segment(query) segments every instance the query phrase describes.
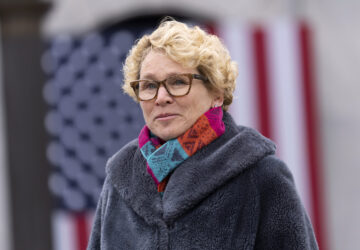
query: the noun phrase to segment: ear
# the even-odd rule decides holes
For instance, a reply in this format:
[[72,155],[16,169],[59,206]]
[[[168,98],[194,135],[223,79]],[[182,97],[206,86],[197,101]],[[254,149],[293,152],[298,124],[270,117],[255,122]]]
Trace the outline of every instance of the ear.
[[224,95],[222,91],[220,92],[213,93],[215,94],[213,96],[212,107],[219,107],[223,105],[224,97]]

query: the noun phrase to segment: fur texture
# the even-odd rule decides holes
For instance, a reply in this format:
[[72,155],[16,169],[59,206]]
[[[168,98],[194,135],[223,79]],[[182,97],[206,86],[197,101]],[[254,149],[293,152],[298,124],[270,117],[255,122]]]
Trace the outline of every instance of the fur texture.
[[224,112],[224,121],[227,130],[223,135],[183,162],[173,173],[161,198],[151,177],[146,170],[146,162],[139,150],[137,139],[131,142],[112,157],[107,164],[107,175],[99,202],[89,243],[88,250],[109,249],[165,249],[278,249],[318,249],[312,227],[296,192],[291,174],[285,165],[273,155],[275,151],[275,145],[252,129],[236,126],[229,114]]

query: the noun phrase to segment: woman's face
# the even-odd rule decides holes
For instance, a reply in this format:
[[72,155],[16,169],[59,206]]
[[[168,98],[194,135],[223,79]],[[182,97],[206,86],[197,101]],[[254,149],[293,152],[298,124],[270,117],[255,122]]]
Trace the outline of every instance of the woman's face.
[[[172,97],[167,91],[163,85],[160,86],[157,97],[149,101],[140,101],[140,105],[142,109],[145,121],[150,130],[158,137],[166,141],[178,137],[191,127],[201,115],[210,109],[215,104],[219,105],[223,104],[212,96],[201,80],[193,79],[191,89],[188,95],[180,97]],[[140,79],[148,79],[157,81],[161,81],[174,74],[189,73],[200,74],[196,69],[186,68],[171,59],[161,52],[151,50],[142,63],[140,73]]]

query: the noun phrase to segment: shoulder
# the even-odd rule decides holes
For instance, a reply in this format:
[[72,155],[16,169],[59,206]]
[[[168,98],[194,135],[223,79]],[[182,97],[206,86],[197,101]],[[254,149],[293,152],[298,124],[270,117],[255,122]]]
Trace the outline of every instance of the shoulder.
[[292,181],[293,178],[291,173],[286,164],[281,160],[274,155],[268,155],[263,158],[257,163],[256,174],[259,178],[260,179],[288,179]]
[[272,155],[263,158],[254,168],[254,180],[256,184],[260,224],[255,248],[260,249],[318,249],[315,237],[312,228],[311,223],[302,204],[301,200],[296,190],[292,175],[284,162]]
[[253,169],[254,180],[260,193],[273,193],[274,195],[282,193],[283,195],[288,194],[297,196],[293,177],[289,169],[285,163],[274,155],[269,155],[260,160]]
[[108,174],[112,172],[116,166],[117,166],[122,163],[130,162],[134,156],[136,151],[138,148],[138,139],[134,139],[128,143],[113,155],[109,158],[106,164],[106,173]]

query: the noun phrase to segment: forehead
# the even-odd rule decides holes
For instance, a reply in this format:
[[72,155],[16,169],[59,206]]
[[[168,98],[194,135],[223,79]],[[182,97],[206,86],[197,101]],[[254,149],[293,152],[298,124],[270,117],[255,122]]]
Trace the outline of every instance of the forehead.
[[199,73],[196,69],[184,67],[179,63],[173,60],[169,57],[163,52],[151,50],[145,57],[141,64],[140,73],[140,78],[150,77],[159,79],[163,79],[171,75],[179,73]]

